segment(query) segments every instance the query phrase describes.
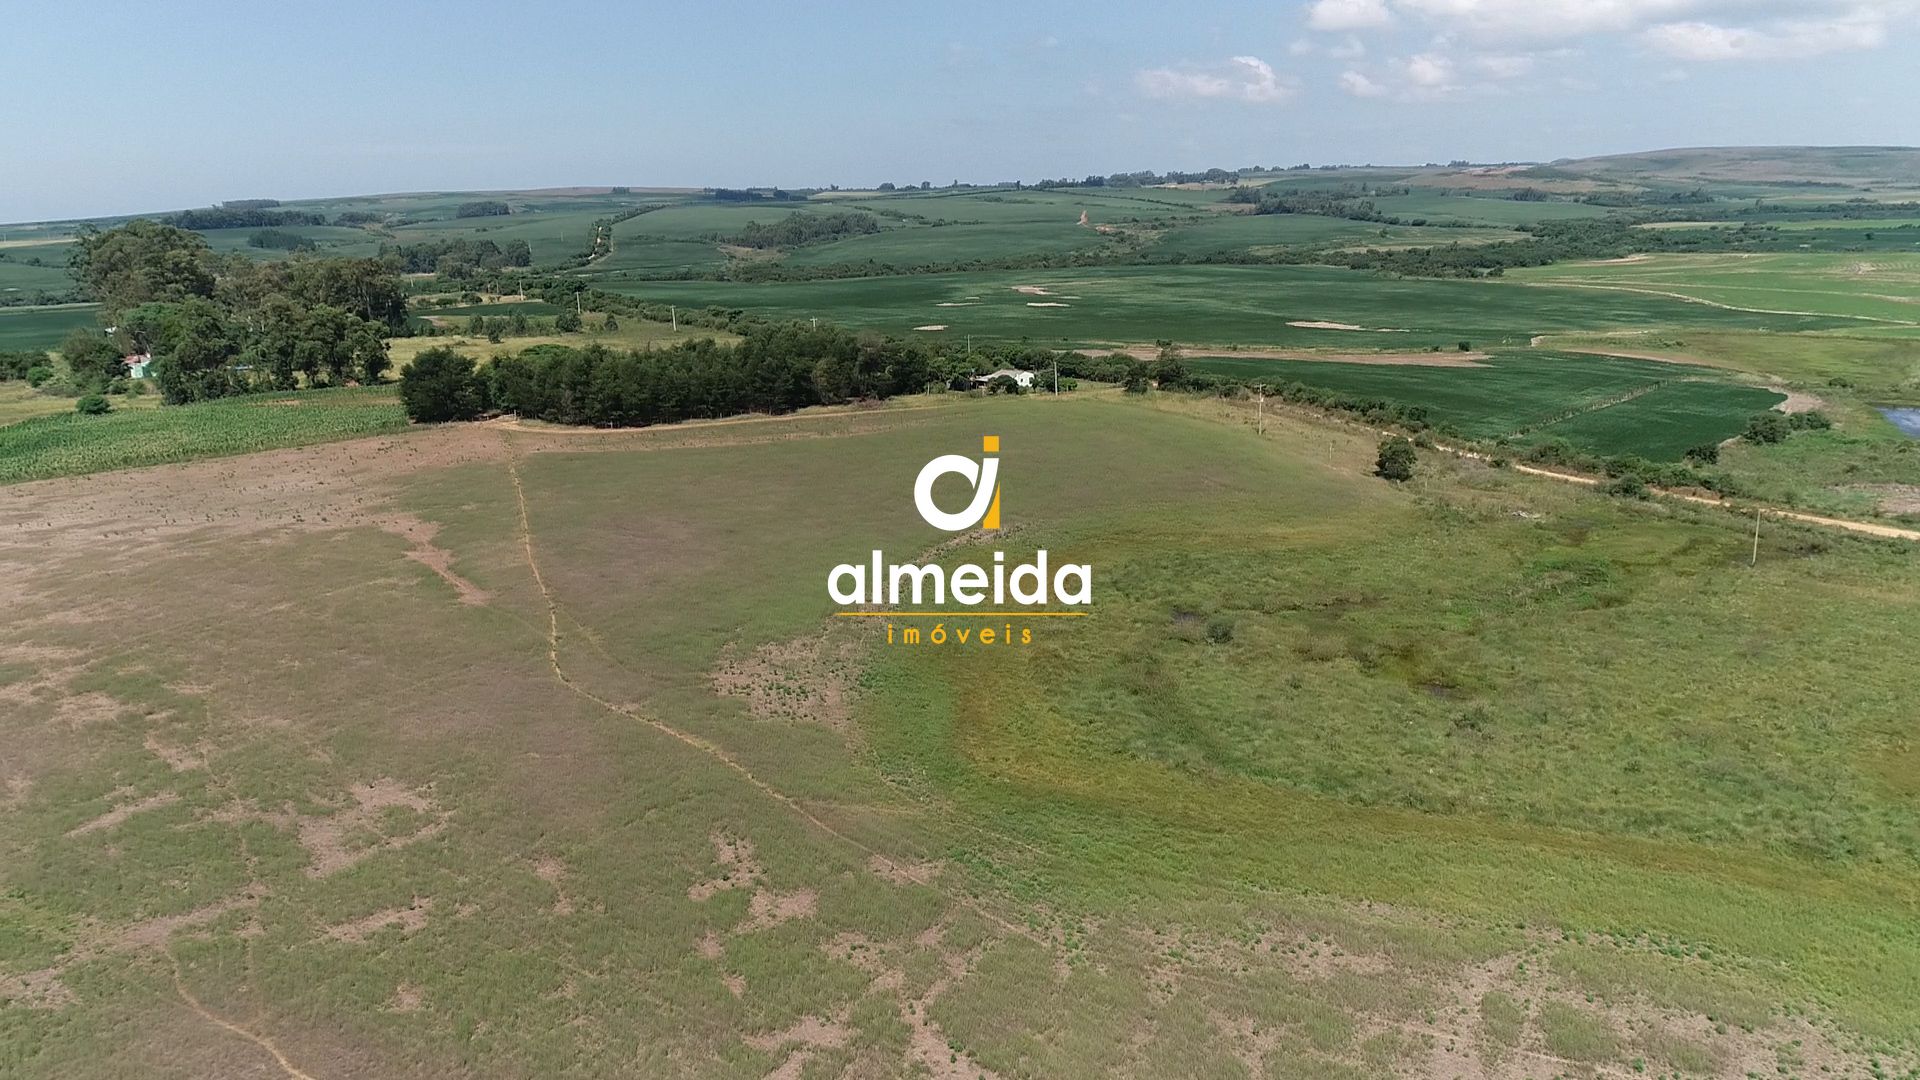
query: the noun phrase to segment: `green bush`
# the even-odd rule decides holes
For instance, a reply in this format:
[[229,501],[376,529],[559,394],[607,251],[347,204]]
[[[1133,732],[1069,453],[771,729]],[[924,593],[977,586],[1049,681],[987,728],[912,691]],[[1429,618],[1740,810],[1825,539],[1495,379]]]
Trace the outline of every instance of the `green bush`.
[[1650,498],[1650,491],[1645,481],[1638,474],[1626,473],[1617,477],[1605,486],[1603,490],[1610,495],[1642,499]]
[[106,414],[112,411],[112,406],[106,398],[99,394],[89,394],[78,399],[74,409],[80,414],[93,416]]
[[432,423],[475,419],[487,409],[487,385],[476,372],[473,359],[446,347],[439,347],[421,352],[402,375],[400,395],[408,417],[415,422]]
[[1741,438],[1753,444],[1775,444],[1785,441],[1793,429],[1786,415],[1769,411],[1752,416]]
[[1418,454],[1413,443],[1403,437],[1394,436],[1380,443],[1376,464],[1375,474],[1387,480],[1398,482],[1409,480],[1413,477]]

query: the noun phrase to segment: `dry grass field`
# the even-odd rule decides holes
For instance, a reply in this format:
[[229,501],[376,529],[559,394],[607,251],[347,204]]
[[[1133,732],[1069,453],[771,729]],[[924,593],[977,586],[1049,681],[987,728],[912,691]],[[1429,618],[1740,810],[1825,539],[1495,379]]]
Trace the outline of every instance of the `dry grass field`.
[[[1259,439],[1232,403],[1098,395],[1054,401],[942,398],[612,434],[485,423],[0,489],[0,739],[0,1072],[23,1076],[1354,1076],[1908,1075],[1920,1026],[1909,665],[1920,587],[1905,549],[1769,528],[1758,569],[1747,569],[1744,526],[1713,511],[1632,505],[1476,466],[1430,464],[1408,490],[1367,478],[1373,439],[1356,429],[1284,415]],[[1096,566],[1095,613],[1006,652],[888,648],[879,630],[829,618],[825,570],[876,547],[903,558],[938,545],[906,499],[919,464],[985,433],[1004,438],[1009,549],[1070,552]]]

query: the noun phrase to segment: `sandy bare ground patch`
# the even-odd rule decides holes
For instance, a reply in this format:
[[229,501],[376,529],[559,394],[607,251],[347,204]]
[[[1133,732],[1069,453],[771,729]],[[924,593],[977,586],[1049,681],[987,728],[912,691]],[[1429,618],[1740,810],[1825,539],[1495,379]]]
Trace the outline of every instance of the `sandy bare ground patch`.
[[857,933],[843,932],[821,946],[822,951],[871,975],[867,993],[893,997],[900,1021],[909,1029],[909,1038],[902,1064],[909,1071],[923,1070],[937,1080],[1000,1080],[999,1074],[980,1065],[970,1054],[953,1049],[942,1027],[930,1016],[929,1007],[969,974],[987,948],[984,944],[963,952],[943,947],[945,925],[934,925],[915,939],[912,947],[938,953],[941,973],[917,995],[907,992],[906,947],[877,943]]
[[424,928],[434,902],[432,898],[414,897],[406,907],[377,911],[360,918],[331,926],[325,929],[325,936],[337,941],[362,943],[375,932],[389,928],[396,928],[404,935],[410,935]]
[[[324,877],[356,864],[378,851],[395,849],[438,835],[446,828],[446,815],[438,812],[426,789],[411,790],[392,778],[381,779],[349,789],[355,804],[327,817],[299,817],[297,828],[299,841],[313,859],[307,871],[310,876]],[[402,807],[433,818],[412,832],[389,838],[367,847],[355,847],[349,844],[355,833],[374,827],[385,810]]]
[[715,861],[721,868],[720,875],[690,886],[687,893],[689,900],[704,902],[721,891],[752,887],[763,877],[764,871],[755,854],[752,844],[743,838],[734,838],[716,832],[709,838],[715,849]]
[[913,328],[915,331],[932,332],[943,331],[949,328],[946,324],[931,324],[927,325],[917,326]]
[[113,720],[129,708],[125,704],[106,694],[98,692],[87,692],[65,697],[59,702],[54,715],[55,722],[71,729],[78,729]]
[[423,1008],[425,999],[424,989],[416,984],[402,982],[397,985],[393,994],[382,1007],[383,1011],[394,1013],[414,1013]]
[[778,893],[762,888],[755,892],[750,902],[747,920],[735,928],[735,934],[751,933],[771,928],[792,920],[811,917],[817,912],[818,895],[813,889],[804,889],[789,893]]
[[453,553],[436,545],[434,539],[441,526],[410,515],[399,515],[384,519],[378,523],[383,530],[401,537],[412,545],[406,556],[425,566],[454,588],[462,604],[473,605],[485,604],[492,598],[490,594],[451,570]]
[[78,999],[60,978],[62,968],[52,967],[20,975],[0,974],[0,1001],[32,1009],[57,1010],[72,1004]]
[[1920,514],[1920,485],[1894,484],[1862,484],[1848,486],[1845,490],[1862,492],[1876,496],[1878,500],[1878,512],[1885,514]]
[[148,732],[144,740],[144,747],[170,767],[174,772],[184,772],[205,767],[205,754],[203,748],[190,748],[170,745],[161,741],[155,733]]
[[[389,777],[350,787],[351,804],[326,815],[302,815],[289,806],[276,810],[263,808],[250,801],[237,801],[207,815],[207,820],[231,824],[244,821],[262,821],[293,832],[309,856],[308,877],[326,877],[357,864],[379,852],[395,850],[442,834],[448,826],[449,812],[438,809],[431,797],[431,785],[414,790]],[[409,810],[426,819],[411,831],[366,844],[360,841],[376,830],[387,810],[397,808]]]
[[1054,295],[1047,286],[1024,284],[1012,286],[1012,290],[1025,295],[1044,296]]
[[767,1080],[798,1080],[817,1049],[833,1049],[846,1045],[855,1033],[847,1024],[851,1008],[842,1008],[830,1018],[806,1016],[784,1030],[746,1037],[744,1041],[751,1047],[762,1052],[773,1052],[789,1046],[795,1047],[775,1070],[767,1074]]
[[[1260,359],[1401,366],[1454,367],[1483,367],[1490,354],[1479,351],[1459,352],[1407,351],[1359,352],[1269,348],[1215,349],[1194,348],[1183,353],[1188,359]],[[1130,345],[1110,350],[1080,350],[1085,355],[1125,355],[1138,360],[1151,361],[1158,357],[1159,348],[1149,345]]]
[[1789,414],[1798,414],[1827,409],[1831,407],[1825,400],[1812,394],[1776,385],[1767,387],[1772,391],[1785,395],[1785,399],[1773,406],[1774,410]]
[[171,805],[179,801],[179,795],[171,791],[165,791],[137,800],[117,804],[105,813],[68,831],[65,835],[70,838],[108,829],[117,826],[135,815]]
[[858,660],[863,645],[853,630],[843,627],[847,620],[839,620],[818,635],[761,646],[742,659],[730,648],[722,653],[720,664],[709,678],[714,689],[722,695],[744,699],[752,716],[757,719],[819,724],[841,732],[849,731]]
[[1064,308],[1071,306],[1065,303],[1053,301],[1042,301],[1040,302],[1028,302],[1026,306],[1034,308]]
[[952,308],[974,306],[978,306],[979,301],[949,301],[937,303],[933,306],[945,308]]
[[161,948],[178,931],[201,927],[232,911],[256,908],[267,891],[263,885],[185,913],[152,918],[129,926],[120,931],[113,942],[114,947],[130,950]]
[[574,901],[562,886],[567,874],[567,869],[564,863],[552,856],[541,856],[535,860],[533,868],[536,876],[554,888],[556,898],[550,912],[558,916],[571,915],[575,909]]
[[876,855],[868,859],[867,868],[871,872],[894,885],[927,884],[940,873],[942,866],[940,862],[931,860],[915,864],[904,864]]
[[1371,328],[1340,322],[1317,320],[1292,320],[1286,324],[1295,328],[1361,332],[1405,333],[1410,331],[1398,328]]

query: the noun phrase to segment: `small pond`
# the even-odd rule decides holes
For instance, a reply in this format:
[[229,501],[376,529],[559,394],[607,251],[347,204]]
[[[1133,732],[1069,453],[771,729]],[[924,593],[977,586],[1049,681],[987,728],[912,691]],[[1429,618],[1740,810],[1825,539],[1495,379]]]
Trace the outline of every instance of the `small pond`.
[[1891,422],[1910,438],[1920,439],[1920,407],[1879,407],[1878,410]]

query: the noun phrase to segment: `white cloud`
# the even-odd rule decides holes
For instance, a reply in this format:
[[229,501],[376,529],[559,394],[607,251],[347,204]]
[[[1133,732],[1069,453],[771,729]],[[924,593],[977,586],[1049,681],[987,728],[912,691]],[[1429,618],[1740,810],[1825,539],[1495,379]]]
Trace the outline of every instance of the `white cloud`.
[[1920,0],[1319,0],[1308,7],[1307,24],[1315,30],[1372,31],[1409,19],[1434,31],[1440,39],[1500,52],[1597,36],[1635,38],[1652,50],[1684,60],[1780,59],[1877,48],[1920,15]]
[[1600,32],[1626,32],[1653,21],[1674,18],[1700,8],[1711,0],[1394,0],[1398,8],[1447,27],[1479,37],[1505,39],[1567,39]]
[[1865,12],[1825,21],[1787,20],[1761,27],[1741,27],[1694,21],[1660,24],[1643,31],[1643,40],[1656,51],[1684,60],[1701,61],[1788,59],[1875,48],[1886,42],[1887,27],[1879,13]]
[[1455,69],[1452,61],[1436,53],[1423,53],[1408,58],[1402,62],[1402,72],[1409,85],[1417,91],[1432,93],[1441,93],[1453,88],[1455,81]]
[[1308,8],[1307,24],[1311,29],[1327,31],[1341,31],[1384,27],[1393,20],[1385,0],[1315,0]]
[[1210,68],[1181,70],[1166,68],[1143,70],[1136,75],[1136,83],[1142,92],[1153,97],[1171,99],[1233,99],[1255,104],[1284,101],[1296,91],[1293,82],[1283,78],[1265,61],[1253,56],[1235,56],[1225,63]]
[[1476,72],[1488,78],[1504,80],[1518,78],[1533,72],[1537,62],[1534,56],[1523,54],[1488,54],[1471,57],[1470,63]]
[[1358,59],[1366,54],[1366,47],[1358,37],[1349,35],[1344,42],[1327,50],[1327,54],[1334,59],[1345,60]]
[[1378,98],[1386,96],[1389,92],[1387,87],[1359,71],[1347,70],[1339,76],[1338,81],[1340,88],[1352,96],[1363,98]]

